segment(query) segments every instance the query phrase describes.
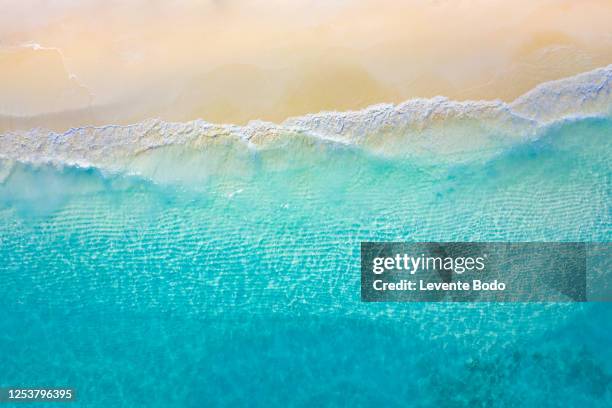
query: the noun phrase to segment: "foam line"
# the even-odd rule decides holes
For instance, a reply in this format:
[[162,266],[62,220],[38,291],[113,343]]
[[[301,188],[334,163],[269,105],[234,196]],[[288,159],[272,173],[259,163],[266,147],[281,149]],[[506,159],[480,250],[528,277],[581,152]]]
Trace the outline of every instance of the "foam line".
[[317,140],[352,145],[383,155],[432,157],[444,160],[464,160],[485,154],[494,154],[518,142],[537,138],[543,128],[558,122],[574,118],[611,115],[612,107],[612,65],[564,79],[543,83],[510,103],[499,101],[454,101],[444,97],[411,100],[398,104],[377,104],[358,111],[336,112],[324,112],[289,118],[280,124],[253,120],[244,126],[211,123],[201,120],[177,123],[153,119],[126,126],[113,125],[76,128],[60,133],[38,128],[27,131],[12,131],[0,135],[0,158],[31,163],[53,163],[124,170],[130,166],[126,163],[145,152],[172,145],[206,152],[215,146],[232,149],[263,149],[285,143]]

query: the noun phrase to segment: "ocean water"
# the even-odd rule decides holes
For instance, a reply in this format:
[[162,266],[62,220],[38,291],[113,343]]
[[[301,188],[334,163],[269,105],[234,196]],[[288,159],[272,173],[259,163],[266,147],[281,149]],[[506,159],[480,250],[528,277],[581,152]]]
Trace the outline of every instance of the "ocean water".
[[[462,113],[438,129],[452,129],[450,139],[431,139],[413,150],[397,137],[411,132],[406,127],[374,145],[372,141],[380,126],[354,144],[338,136],[275,133],[273,141],[257,147],[257,133],[241,146],[223,135],[204,145],[199,138],[127,152],[119,128],[90,129],[49,136],[55,150],[39,145],[23,160],[28,135],[4,135],[4,158],[0,173],[0,386],[68,386],[76,388],[78,401],[70,406],[96,407],[239,406],[545,406],[605,407],[612,406],[612,305],[603,303],[545,303],[539,304],[361,303],[359,253],[360,241],[611,241],[612,120],[608,114],[568,116],[546,123],[516,116],[501,127]],[[163,133],[158,122],[147,130],[146,144]],[[87,138],[87,148],[74,149],[79,137]],[[324,124],[312,117],[318,133]],[[44,150],[44,160],[31,159]],[[468,139],[483,134],[471,146]]]

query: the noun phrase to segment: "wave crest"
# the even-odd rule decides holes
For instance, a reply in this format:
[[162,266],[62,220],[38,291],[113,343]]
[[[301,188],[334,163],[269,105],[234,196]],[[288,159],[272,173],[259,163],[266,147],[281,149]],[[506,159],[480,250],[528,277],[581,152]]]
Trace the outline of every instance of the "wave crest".
[[245,126],[211,124],[202,120],[183,123],[167,122],[157,119],[126,126],[80,127],[61,133],[40,129],[8,132],[0,135],[0,158],[31,163],[53,163],[121,170],[130,169],[130,165],[139,155],[156,149],[173,146],[200,151],[226,150],[247,151],[285,146],[289,143],[307,144],[331,142],[360,147],[375,153],[397,157],[428,157],[438,161],[461,161],[492,156],[519,142],[537,138],[548,125],[571,118],[589,116],[608,116],[612,110],[612,65],[572,77],[542,84],[510,103],[499,101],[453,101],[443,97],[410,100],[400,104],[378,104],[358,111],[338,112],[325,112],[290,118],[279,124],[254,120]]

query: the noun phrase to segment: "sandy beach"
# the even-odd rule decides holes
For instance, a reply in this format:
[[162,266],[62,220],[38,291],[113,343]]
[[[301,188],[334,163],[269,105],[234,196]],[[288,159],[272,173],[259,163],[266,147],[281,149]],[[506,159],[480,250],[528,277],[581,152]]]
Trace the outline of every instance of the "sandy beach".
[[400,102],[411,98],[441,95],[458,100],[500,99],[509,102],[540,83],[573,75],[612,63],[612,37],[608,28],[612,17],[612,2],[592,0],[575,3],[548,1],[490,2],[478,1],[436,2],[414,1],[368,1],[312,3],[304,1],[290,3],[249,1],[162,4],[136,3],[110,7],[99,1],[88,1],[76,6],[61,3],[53,8],[12,7],[0,17],[0,131],[37,127],[64,130],[72,126],[134,123],[153,117],[171,121],[185,121],[200,118],[210,122],[244,124],[254,119],[279,122],[291,116],[326,110],[358,109],[381,102]]

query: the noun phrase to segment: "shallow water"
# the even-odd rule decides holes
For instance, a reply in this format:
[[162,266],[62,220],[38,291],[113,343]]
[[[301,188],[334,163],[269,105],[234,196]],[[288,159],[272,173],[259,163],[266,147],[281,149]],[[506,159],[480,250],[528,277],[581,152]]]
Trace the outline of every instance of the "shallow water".
[[612,306],[605,304],[375,304],[360,303],[359,242],[364,241],[610,241],[612,121],[600,118],[568,121],[552,126],[539,139],[517,144],[491,157],[454,163],[379,156],[364,149],[331,143],[298,140],[275,148],[235,152],[169,147],[142,154],[129,165],[149,177],[66,166],[14,164],[0,185],[0,310],[5,311],[0,323],[0,380],[4,385],[76,387],[79,401],[75,406],[123,406],[294,405],[475,406],[609,406],[612,402]]

